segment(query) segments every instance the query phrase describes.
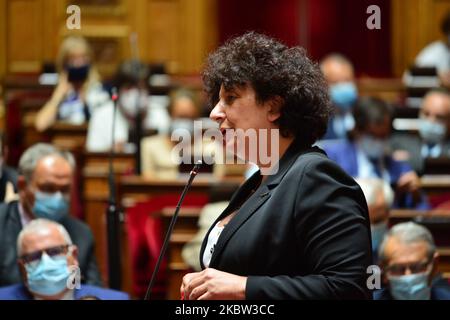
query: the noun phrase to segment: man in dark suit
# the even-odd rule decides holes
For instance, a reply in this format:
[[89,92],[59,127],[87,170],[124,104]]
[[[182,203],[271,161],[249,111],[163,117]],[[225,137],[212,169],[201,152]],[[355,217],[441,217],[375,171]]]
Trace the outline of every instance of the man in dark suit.
[[35,218],[44,218],[59,222],[66,228],[73,241],[78,246],[78,257],[83,283],[101,285],[101,278],[94,255],[94,239],[90,229],[85,223],[69,215],[69,199],[75,162],[71,153],[62,152],[49,144],[36,144],[25,151],[19,162],[19,175],[18,180],[19,200],[0,205],[0,286],[17,283],[21,281],[20,273],[16,265],[17,256],[16,247],[17,238],[22,228]]
[[0,132],[0,152],[1,150],[0,159],[0,202],[8,202],[14,200],[17,196],[17,179],[18,175],[17,171],[13,168],[6,165],[6,161],[8,153],[8,148],[5,144],[4,134]]
[[450,97],[449,92],[445,89],[433,89],[426,94],[423,100],[420,112],[419,135],[405,134],[397,134],[392,137],[391,144],[397,158],[408,161],[415,171],[420,174],[424,174],[424,159],[429,158],[450,157]]
[[78,258],[78,248],[73,243],[67,231],[61,224],[45,219],[34,219],[23,228],[18,237],[17,243],[18,255],[17,266],[22,276],[23,284],[17,284],[6,287],[0,289],[0,299],[7,300],[29,300],[33,299],[54,300],[76,300],[88,297],[98,299],[121,300],[128,299],[128,295],[118,291],[100,288],[96,286],[80,284],[80,280]]
[[380,264],[383,270],[383,278],[384,288],[374,292],[374,298],[377,300],[450,300],[450,287],[449,282],[437,274],[437,264],[438,256],[432,235],[426,228],[418,224],[411,222],[396,224],[385,236],[379,250]]

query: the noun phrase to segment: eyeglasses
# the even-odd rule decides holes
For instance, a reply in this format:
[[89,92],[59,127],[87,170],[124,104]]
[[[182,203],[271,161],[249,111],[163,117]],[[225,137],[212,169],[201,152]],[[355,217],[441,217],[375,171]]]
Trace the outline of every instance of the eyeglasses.
[[426,260],[428,261],[415,263],[407,264],[397,264],[391,265],[385,268],[385,270],[388,275],[395,276],[400,276],[405,274],[408,269],[412,274],[423,273],[427,271],[429,266],[431,262],[431,259]]
[[61,255],[67,255],[70,245],[59,245],[61,246],[57,246],[37,251],[27,254],[21,256],[20,259],[24,264],[27,264],[39,261],[41,258],[43,253],[45,252],[48,256],[53,257]]

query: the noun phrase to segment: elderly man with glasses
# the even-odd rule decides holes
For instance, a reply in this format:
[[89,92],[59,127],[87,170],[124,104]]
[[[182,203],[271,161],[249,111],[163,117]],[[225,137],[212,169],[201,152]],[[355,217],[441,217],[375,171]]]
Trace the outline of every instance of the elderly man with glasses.
[[438,254],[436,250],[433,238],[430,232],[424,227],[412,222],[398,224],[391,228],[384,238],[379,249],[379,257],[383,273],[383,281],[386,287],[374,292],[374,299],[379,300],[450,300],[450,287],[449,282],[437,274],[437,268]]
[[19,163],[19,174],[17,182],[19,193],[19,200],[0,205],[0,287],[21,282],[21,277],[16,265],[17,254],[15,245],[19,232],[35,218],[44,218],[57,222],[63,225],[78,248],[78,259],[81,271],[82,283],[97,285],[102,285],[102,279],[96,263],[94,250],[95,246],[93,234],[88,225],[70,214],[70,198],[75,166],[75,160],[71,154],[60,150],[49,144],[39,143],[27,149],[21,157]]
[[22,279],[24,284],[17,284],[0,289],[0,299],[13,300],[71,300],[95,297],[96,299],[121,300],[128,299],[128,295],[121,292],[88,285],[81,284],[77,258],[78,252],[77,246],[73,244],[69,234],[63,226],[55,222],[44,219],[35,219],[25,226],[20,233],[17,240],[18,264]]

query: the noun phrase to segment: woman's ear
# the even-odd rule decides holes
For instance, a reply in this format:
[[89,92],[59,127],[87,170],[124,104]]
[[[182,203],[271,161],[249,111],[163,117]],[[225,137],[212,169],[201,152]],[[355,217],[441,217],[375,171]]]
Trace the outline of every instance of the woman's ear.
[[276,121],[280,118],[281,114],[281,109],[284,103],[284,98],[283,100],[280,96],[276,96],[272,98],[267,102],[269,107],[268,114],[268,119],[271,123]]

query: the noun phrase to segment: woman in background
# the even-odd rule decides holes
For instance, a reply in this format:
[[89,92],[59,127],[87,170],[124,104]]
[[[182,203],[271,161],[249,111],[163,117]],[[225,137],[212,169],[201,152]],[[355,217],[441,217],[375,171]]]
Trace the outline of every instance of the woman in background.
[[63,121],[72,124],[81,124],[86,123],[89,119],[93,109],[109,100],[109,95],[102,88],[98,73],[93,65],[93,58],[92,51],[87,41],[82,36],[69,36],[62,42],[57,59],[57,67],[60,72],[59,75],[58,83],[50,99],[38,113],[36,119],[35,124],[37,131],[44,131],[51,127],[57,121]]

